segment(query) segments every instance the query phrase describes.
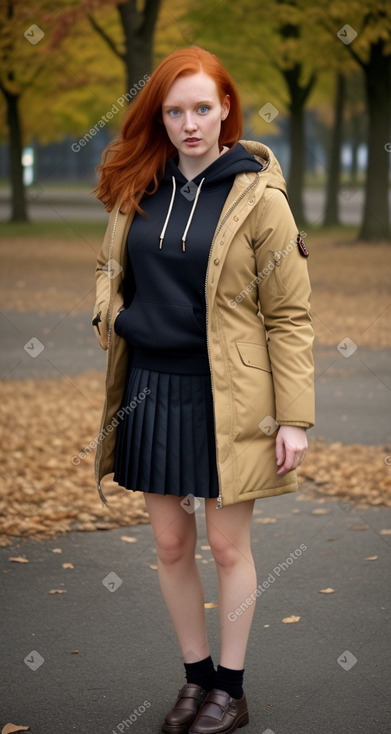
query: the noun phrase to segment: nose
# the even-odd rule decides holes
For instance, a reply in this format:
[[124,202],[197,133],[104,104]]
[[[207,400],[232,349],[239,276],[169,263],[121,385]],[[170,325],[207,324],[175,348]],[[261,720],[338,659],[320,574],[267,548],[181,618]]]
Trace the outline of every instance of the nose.
[[186,132],[190,132],[196,130],[197,128],[197,124],[193,114],[193,112],[189,111],[185,113],[184,123],[183,127]]

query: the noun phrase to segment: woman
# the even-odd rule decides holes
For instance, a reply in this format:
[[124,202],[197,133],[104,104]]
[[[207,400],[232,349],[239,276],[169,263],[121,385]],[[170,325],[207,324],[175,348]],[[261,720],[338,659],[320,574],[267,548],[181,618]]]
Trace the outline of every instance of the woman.
[[[105,406],[96,460],[96,476],[102,500],[101,479],[110,472],[125,489],[143,492],[157,545],[159,582],[182,650],[187,681],[162,725],[162,731],[194,734],[231,733],[248,722],[248,709],[243,687],[244,658],[255,604],[250,604],[233,624],[228,615],[254,593],[258,585],[250,545],[250,526],[255,499],[297,490],[295,470],[304,457],[307,447],[306,431],[314,422],[313,391],[312,329],[309,308],[310,289],[306,264],[307,251],[290,212],[280,166],[269,149],[257,142],[241,141],[242,117],[238,95],[229,74],[215,56],[195,46],[175,51],[160,64],[128,111],[119,139],[109,146],[96,194],[112,214],[97,265],[97,297],[93,322],[102,348],[108,350]],[[195,559],[197,533],[195,516],[200,497],[204,497],[207,534],[218,572],[221,654],[217,672],[210,657],[205,625],[203,591]]]

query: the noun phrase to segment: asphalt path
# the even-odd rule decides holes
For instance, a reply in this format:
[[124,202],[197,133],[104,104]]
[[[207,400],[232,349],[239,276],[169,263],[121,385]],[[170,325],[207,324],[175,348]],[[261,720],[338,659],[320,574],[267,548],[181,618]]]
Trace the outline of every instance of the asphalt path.
[[[29,726],[32,734],[118,734],[125,732],[158,734],[163,719],[184,681],[180,651],[160,593],[151,526],[146,525],[103,532],[87,533],[73,532],[54,540],[19,542],[16,538],[12,547],[0,549],[1,583],[0,682],[0,731],[7,722]],[[252,529],[253,551],[262,595],[258,598],[246,661],[245,688],[249,702],[250,724],[240,731],[253,734],[391,734],[391,708],[389,690],[391,508],[358,509],[350,502],[328,500],[321,503],[306,499],[305,484],[298,493],[256,502]],[[358,349],[350,355],[336,347],[315,347],[317,423],[309,435],[350,444],[391,444],[389,350]],[[74,376],[88,369],[104,371],[106,355],[98,348],[88,313],[42,312],[18,313],[9,311],[1,314],[0,378],[8,380],[49,377]],[[30,213],[33,220],[106,220],[104,209],[84,192],[58,194],[42,187],[31,197]],[[207,543],[202,502],[197,511],[199,564],[207,602],[218,603],[216,571]],[[362,190],[345,189],[339,196],[343,223],[358,224],[362,214]],[[324,199],[321,191],[305,192],[307,219],[315,223],[322,219]],[[206,609],[211,652],[217,665],[219,649],[218,608]],[[0,220],[9,217],[9,205],[0,192]],[[30,563],[13,563],[9,558],[24,555]],[[281,621],[292,615],[300,619],[291,625]],[[126,534],[136,540],[130,544],[120,539]],[[62,563],[72,563],[74,568],[63,569]],[[48,594],[51,589],[67,593]]]
[[[51,189],[50,184],[36,184],[28,191],[27,196],[29,204],[29,215],[32,221],[56,221],[60,220],[71,221],[107,221],[107,215],[101,203],[94,198],[87,190],[77,190],[71,189],[63,190]],[[358,225],[361,221],[364,202],[364,190],[360,187],[346,186],[341,188],[338,199],[341,223],[343,224]],[[325,193],[322,188],[304,190],[304,204],[306,219],[310,224],[321,224],[325,210]],[[10,214],[9,193],[3,189],[0,193],[0,221],[9,219]]]
[[[356,443],[382,445],[391,444],[391,394],[390,351],[359,348],[346,357],[342,348],[318,346],[314,350],[316,373],[316,426],[308,432],[310,437],[320,437],[332,441],[341,441],[346,444]],[[1,379],[54,378],[66,375],[71,377],[87,370],[104,371],[106,356],[97,343],[91,324],[91,314],[81,312],[17,312],[10,311],[0,314],[1,352],[0,357],[0,375]]]
[[[0,650],[0,730],[8,722],[30,726],[31,734],[115,734],[126,733],[158,734],[162,722],[184,680],[181,654],[159,590],[151,526],[147,525],[95,533],[72,532],[63,537],[38,542],[33,540],[0,550],[2,584]],[[322,504],[305,499],[305,487],[299,493],[257,501],[252,528],[252,541],[259,591],[245,666],[245,690],[249,701],[250,723],[240,731],[251,734],[390,734],[391,708],[389,673],[391,628],[390,549],[391,508],[375,508],[359,511],[350,503],[328,500]],[[199,567],[205,590],[205,602],[218,604],[216,569],[207,545],[202,502],[197,510]],[[217,665],[219,658],[218,607],[205,610],[212,657]],[[30,563],[13,563],[9,558],[24,555]],[[230,619],[233,631],[239,615],[233,609]],[[126,534],[136,540],[130,544],[120,539]],[[294,624],[281,621],[292,616],[299,618]],[[74,568],[63,569],[62,563],[72,563]],[[53,589],[67,593],[50,594]]]

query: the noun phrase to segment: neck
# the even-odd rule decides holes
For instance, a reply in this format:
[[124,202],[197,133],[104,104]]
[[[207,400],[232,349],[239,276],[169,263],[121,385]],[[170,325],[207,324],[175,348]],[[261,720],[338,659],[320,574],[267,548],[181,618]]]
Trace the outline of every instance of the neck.
[[230,149],[228,147],[224,146],[220,152],[218,149],[211,151],[205,156],[198,158],[193,158],[179,154],[179,158],[178,169],[185,177],[189,181],[193,180],[196,176],[204,170],[216,160],[224,153]]

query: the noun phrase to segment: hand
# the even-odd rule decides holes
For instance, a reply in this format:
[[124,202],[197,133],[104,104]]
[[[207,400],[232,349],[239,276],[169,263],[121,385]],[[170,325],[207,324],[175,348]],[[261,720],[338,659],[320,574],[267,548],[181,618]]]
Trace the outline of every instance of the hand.
[[280,426],[277,433],[276,440],[276,457],[278,469],[277,474],[282,476],[293,469],[300,465],[304,458],[308,447],[308,442],[305,429],[297,426]]

